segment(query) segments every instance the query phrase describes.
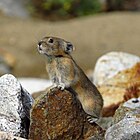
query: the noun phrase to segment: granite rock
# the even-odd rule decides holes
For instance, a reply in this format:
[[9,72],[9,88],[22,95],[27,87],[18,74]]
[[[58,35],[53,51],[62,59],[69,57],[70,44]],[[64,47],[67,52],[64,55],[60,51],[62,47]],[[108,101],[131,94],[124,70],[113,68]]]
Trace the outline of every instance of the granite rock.
[[104,101],[103,117],[104,116],[110,116],[114,115],[115,110],[119,107],[120,103],[124,102],[132,98],[138,98],[140,95],[140,63],[136,63],[134,66],[128,69],[121,71],[113,77],[109,79],[107,79],[105,83],[99,86],[98,85],[98,89],[101,93],[103,97]]
[[94,83],[97,85],[101,85],[107,82],[106,81],[106,80],[113,77],[114,76],[119,72],[123,70],[125,70],[132,67],[138,62],[140,62],[140,57],[127,53],[121,52],[110,52],[102,56],[98,59],[96,64],[95,67],[93,75]]
[[14,136],[10,133],[5,132],[1,131],[0,132],[0,140],[27,140],[27,139],[19,137]]
[[111,127],[107,129],[105,136],[105,140],[139,140],[140,136],[140,98],[135,98],[131,99],[126,102],[119,107],[115,114],[112,122],[112,126]]
[[29,93],[25,90],[14,76],[10,74],[7,74],[0,77],[0,127],[0,131],[3,131],[8,132],[14,135],[15,136],[20,136],[26,138],[27,138],[29,129],[29,125],[30,109],[32,105],[33,100]]

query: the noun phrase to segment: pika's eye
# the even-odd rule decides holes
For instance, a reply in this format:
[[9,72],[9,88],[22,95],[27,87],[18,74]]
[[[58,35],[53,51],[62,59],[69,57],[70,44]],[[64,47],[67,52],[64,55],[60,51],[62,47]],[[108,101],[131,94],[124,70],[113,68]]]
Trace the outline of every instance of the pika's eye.
[[53,43],[54,42],[52,38],[49,38],[48,41],[48,43]]

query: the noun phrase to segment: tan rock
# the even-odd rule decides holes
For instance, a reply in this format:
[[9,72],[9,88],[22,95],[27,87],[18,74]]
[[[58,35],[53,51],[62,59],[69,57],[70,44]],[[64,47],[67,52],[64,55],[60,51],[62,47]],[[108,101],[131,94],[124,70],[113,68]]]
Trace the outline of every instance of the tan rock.
[[57,89],[54,89],[50,91],[52,92],[46,91],[43,94],[37,98],[33,106],[31,113],[31,118],[30,131],[29,138],[33,139],[34,140],[49,140],[47,139],[56,140],[87,140],[91,138],[94,139],[102,140],[103,139],[104,131],[96,124],[89,124],[87,120],[87,114],[84,112],[80,103],[75,96],[75,95],[66,90],[62,91]]
[[93,75],[94,83],[99,86],[105,83],[108,79],[112,78],[121,71],[125,70],[132,67],[137,63],[140,62],[140,57],[138,57],[138,56],[123,52],[110,52],[102,56],[98,59],[96,64],[95,67]]
[[119,72],[118,74],[111,78],[107,80],[106,81],[105,83],[98,87],[98,88],[102,95],[104,100],[104,103],[103,116],[112,116],[113,114],[117,107],[118,109],[119,104],[130,99],[134,97],[136,97],[136,98],[140,96],[140,63],[135,64],[132,68]]

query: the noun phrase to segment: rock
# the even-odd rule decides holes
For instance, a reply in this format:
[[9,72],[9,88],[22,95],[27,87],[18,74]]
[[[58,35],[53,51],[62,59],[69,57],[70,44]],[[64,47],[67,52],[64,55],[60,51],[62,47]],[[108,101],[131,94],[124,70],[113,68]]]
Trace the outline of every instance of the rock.
[[50,80],[43,79],[39,78],[18,78],[18,79],[21,84],[30,94],[35,94],[33,93],[38,92],[47,88],[50,86],[51,86],[51,84]]
[[10,133],[8,133],[0,131],[0,139],[3,140],[28,140],[26,139],[20,137],[16,137],[14,136]]
[[135,97],[136,98],[140,96],[140,63],[137,63],[132,67],[128,69],[122,71],[117,74],[113,77],[109,79],[107,79],[105,83],[99,86],[98,85],[98,89],[101,93],[103,97],[104,101],[103,117],[104,116],[113,116],[116,109],[119,107],[120,103],[124,102],[130,99]]
[[114,116],[113,125],[109,128],[107,130],[105,136],[105,140],[139,140],[140,136],[140,98],[134,98],[130,100],[121,105],[117,111],[116,112]]
[[31,118],[30,131],[29,138],[35,140],[50,140],[48,139],[55,140],[86,140],[91,139],[96,140],[94,139],[102,140],[104,136],[104,131],[96,124],[95,123],[91,125],[87,121],[87,114],[84,112],[80,103],[77,99],[74,94],[66,90],[62,91],[55,88],[50,91],[46,91],[40,96],[36,99],[31,112]]
[[6,75],[0,77],[0,127],[1,125],[0,130],[1,131],[9,132],[15,136],[24,137],[22,138],[27,138],[29,129],[29,125],[30,121],[29,122],[30,113],[30,109],[33,101],[32,98],[28,92],[22,87],[18,81],[14,76],[10,74],[6,74]]
[[116,111],[114,116],[113,119],[112,123],[115,124],[119,122],[120,121],[125,118],[126,114],[131,113],[132,115],[132,112],[136,112],[140,110],[140,98],[133,98],[129,100],[121,105],[120,106]]
[[139,122],[140,124],[140,119],[137,117],[135,116],[140,115],[140,111],[138,114],[138,112],[134,114],[129,114],[129,116],[125,117],[123,120],[109,128],[106,133],[105,140],[115,140],[113,139],[120,140],[139,140],[140,136],[140,127]]
[[122,52],[110,52],[102,56],[98,59],[96,64],[95,67],[93,76],[94,82],[97,85],[101,85],[107,82],[106,81],[106,80],[113,77],[114,76],[119,72],[123,70],[125,70],[132,67],[138,62],[140,62],[140,58],[137,56],[130,54]]

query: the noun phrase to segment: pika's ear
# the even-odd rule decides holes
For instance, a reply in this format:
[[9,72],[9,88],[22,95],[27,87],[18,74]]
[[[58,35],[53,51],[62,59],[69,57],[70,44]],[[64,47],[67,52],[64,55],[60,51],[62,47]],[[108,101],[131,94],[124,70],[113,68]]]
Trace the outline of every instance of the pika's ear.
[[70,53],[75,50],[74,46],[69,42],[66,44],[65,51],[66,53]]

